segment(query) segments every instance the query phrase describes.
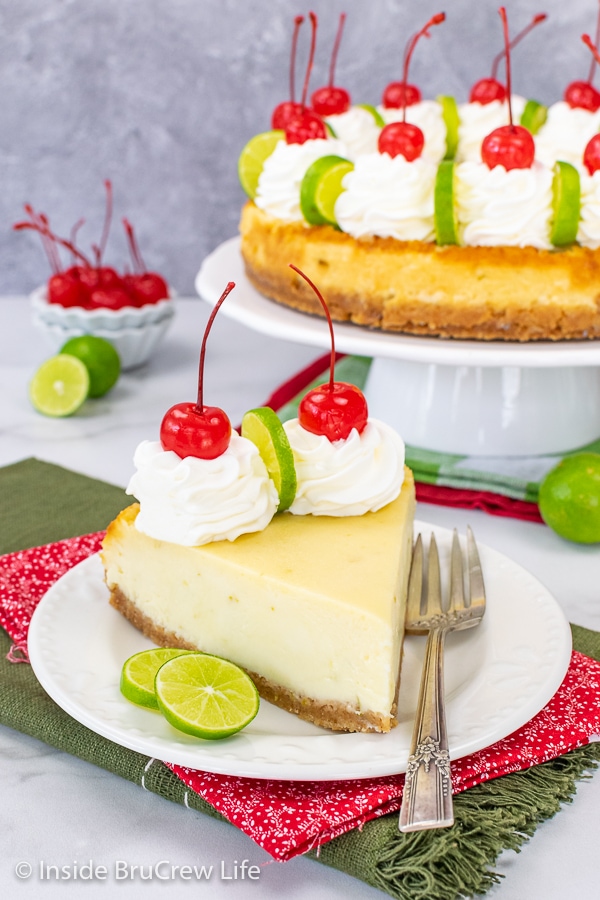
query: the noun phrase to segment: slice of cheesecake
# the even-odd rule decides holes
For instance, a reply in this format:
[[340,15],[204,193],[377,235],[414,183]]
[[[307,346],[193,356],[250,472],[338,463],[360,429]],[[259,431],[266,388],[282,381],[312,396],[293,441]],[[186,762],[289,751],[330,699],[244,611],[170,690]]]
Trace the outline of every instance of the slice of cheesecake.
[[157,645],[197,649],[229,659],[244,668],[254,680],[263,698],[309,721],[328,728],[345,731],[389,731],[394,721],[403,640],[407,583],[410,562],[415,501],[413,476],[407,468],[400,496],[378,512],[349,517],[276,515],[264,531],[194,547],[186,547],[149,538],[134,527],[139,505],[128,506],[108,528],[102,552],[111,604]]

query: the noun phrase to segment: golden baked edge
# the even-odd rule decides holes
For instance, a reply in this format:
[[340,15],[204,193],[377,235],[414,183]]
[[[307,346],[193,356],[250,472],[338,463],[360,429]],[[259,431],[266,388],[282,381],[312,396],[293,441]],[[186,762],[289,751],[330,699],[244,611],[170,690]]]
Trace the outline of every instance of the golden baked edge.
[[324,314],[312,290],[288,265],[293,262],[319,285],[334,319],[385,331],[460,339],[523,341],[599,339],[600,335],[600,251],[576,246],[550,252],[530,247],[463,247],[420,242],[400,242],[387,237],[358,240],[330,226],[308,226],[300,222],[288,223],[266,214],[249,201],[243,208],[240,225],[241,250],[248,279],[261,294],[284,305],[306,313]]

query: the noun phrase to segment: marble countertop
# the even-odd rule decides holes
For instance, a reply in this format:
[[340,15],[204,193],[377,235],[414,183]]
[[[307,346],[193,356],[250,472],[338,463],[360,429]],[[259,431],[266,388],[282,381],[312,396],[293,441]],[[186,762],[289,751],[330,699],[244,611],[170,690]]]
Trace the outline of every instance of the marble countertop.
[[[39,864],[69,866],[91,862],[114,873],[116,861],[125,861],[133,875],[117,881],[120,895],[129,899],[164,895],[164,882],[143,880],[131,867],[153,865],[165,859],[172,865],[213,865],[213,874],[203,891],[212,898],[288,897],[303,900],[317,896],[334,900],[384,897],[380,892],[312,860],[298,859],[280,865],[235,828],[173,804],[130,783],[7,728],[0,728],[0,789],[3,799],[0,886],[15,897],[64,897],[63,883],[39,879]],[[171,404],[195,397],[199,345],[209,308],[199,300],[178,299],[175,322],[154,358],[146,367],[124,374],[108,397],[88,403],[78,416],[63,420],[44,419],[30,407],[26,385],[34,370],[51,352],[32,325],[27,298],[0,298],[0,466],[33,456],[124,487],[132,471],[132,455],[139,440],[156,437],[161,416]],[[487,896],[501,900],[556,900],[588,892],[597,881],[597,837],[600,825],[600,775],[580,783],[574,802],[541,827],[520,854],[504,853],[496,869],[507,877]],[[447,527],[472,525],[479,539],[515,559],[549,588],[571,621],[600,631],[600,550],[567,544],[542,525],[420,503],[418,518]],[[247,408],[262,404],[274,387],[320,354],[315,348],[276,341],[220,316],[213,329],[208,347],[205,392],[206,401],[225,408],[235,423]],[[242,859],[261,868],[258,880],[227,878]],[[190,883],[176,879],[168,881],[169,896],[190,896]],[[100,896],[97,882],[80,881],[76,896]],[[19,862],[30,862],[35,870],[29,879],[19,879],[14,871]]]

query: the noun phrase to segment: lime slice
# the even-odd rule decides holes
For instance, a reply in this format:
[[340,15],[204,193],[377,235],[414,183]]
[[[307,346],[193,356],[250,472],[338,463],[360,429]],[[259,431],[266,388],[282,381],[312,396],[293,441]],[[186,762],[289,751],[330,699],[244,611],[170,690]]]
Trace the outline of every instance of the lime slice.
[[553,245],[559,247],[569,245],[576,241],[580,215],[580,177],[576,168],[570,164],[563,161],[555,162],[552,187],[553,193],[553,219],[551,227],[550,240]]
[[437,99],[442,108],[442,114],[446,130],[446,151],[444,159],[449,160],[455,157],[458,145],[459,126],[460,122],[457,104],[454,96],[444,95],[440,95]]
[[345,175],[353,170],[353,164],[348,160],[338,156],[331,155],[322,157],[316,160],[307,170],[302,181],[300,191],[300,202],[301,210],[306,221],[312,225],[320,225],[325,224],[336,225],[335,212],[335,203],[339,195],[343,192],[342,181]]
[[55,417],[65,417],[71,415],[79,409],[89,395],[90,378],[86,366],[77,358],[64,354],[59,354],[45,361],[36,372],[29,385],[29,396],[32,404],[37,411],[45,415]]
[[436,242],[441,245],[458,243],[454,198],[454,163],[449,160],[444,160],[439,164],[434,189],[434,224],[436,236]]
[[171,725],[181,731],[205,739],[218,739],[228,737],[246,726],[257,714],[259,707],[259,697],[255,685],[245,672],[231,662],[215,656],[192,653],[169,660],[158,670],[155,681],[155,689],[160,710]]
[[546,475],[540,486],[538,498],[540,513],[546,524],[562,537],[568,540],[584,544],[600,543],[600,454],[585,452],[572,455],[564,459]]
[[246,412],[242,419],[241,434],[255,444],[275,485],[280,499],[278,511],[283,511],[289,508],[293,501],[295,496],[297,484],[293,453],[283,426],[275,412],[267,407],[261,407]]
[[534,100],[529,99],[526,103],[520,120],[520,124],[529,130],[531,134],[536,134],[547,119],[548,110],[546,106]]
[[159,710],[154,687],[155,678],[158,670],[164,663],[175,657],[190,653],[191,651],[174,648],[155,648],[139,652],[128,658],[123,665],[121,673],[120,686],[121,693],[130,701],[144,707]]
[[103,396],[114,386],[118,379],[121,369],[120,357],[114,347],[105,339],[91,335],[84,335],[72,338],[63,345],[60,352],[80,359],[87,368],[90,380],[89,397],[96,398]]
[[329,136],[330,137],[334,139],[336,139],[338,136],[335,130],[330,123],[326,120],[324,120],[324,123]]
[[358,107],[364,109],[370,113],[373,117],[376,125],[382,129],[385,125],[385,121],[377,109],[373,105],[369,104],[357,104]]
[[265,160],[270,156],[280,140],[285,140],[285,133],[279,129],[255,135],[243,148],[238,161],[238,174],[241,185],[246,194],[253,200],[256,195],[259,178],[263,168]]

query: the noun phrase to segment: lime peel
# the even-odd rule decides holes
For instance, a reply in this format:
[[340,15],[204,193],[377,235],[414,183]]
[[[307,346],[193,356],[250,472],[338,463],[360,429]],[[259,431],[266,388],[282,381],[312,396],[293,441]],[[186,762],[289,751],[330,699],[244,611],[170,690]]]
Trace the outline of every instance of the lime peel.
[[335,214],[335,204],[338,198],[343,191],[342,181],[347,174],[353,170],[354,166],[352,162],[342,157],[333,155],[318,158],[307,170],[302,181],[300,191],[300,207],[305,220],[312,225],[337,225]]
[[458,244],[458,240],[454,196],[454,163],[450,160],[443,160],[438,167],[434,189],[434,222],[436,241],[439,245]]
[[246,412],[242,419],[241,434],[255,444],[265,464],[268,473],[274,483],[279,495],[278,513],[290,508],[295,497],[297,486],[297,481],[293,453],[284,428],[277,414],[268,407],[259,407]]
[[273,152],[278,142],[285,139],[285,133],[279,129],[260,133],[250,139],[241,152],[238,162],[238,174],[241,186],[250,199],[254,199],[257,193],[259,178],[266,160]]
[[157,671],[165,662],[175,657],[192,652],[188,650],[173,648],[153,648],[136,653],[128,658],[123,665],[121,673],[120,686],[121,693],[131,702],[149,709],[159,710],[155,692],[154,684]]
[[545,476],[539,488],[538,502],[540,513],[545,523],[563,538],[578,543],[587,544],[600,543],[600,454],[584,452],[566,457]]
[[557,161],[555,165],[552,185],[553,203],[553,219],[551,227],[550,240],[553,245],[558,247],[567,246],[575,242],[577,237],[580,215],[581,190],[579,173],[573,165],[563,161]]
[[60,353],[69,355],[79,359],[87,368],[90,380],[89,391],[89,397],[98,398],[105,395],[117,383],[121,370],[121,361],[118,353],[112,344],[103,338],[88,334],[70,338],[61,348]]

